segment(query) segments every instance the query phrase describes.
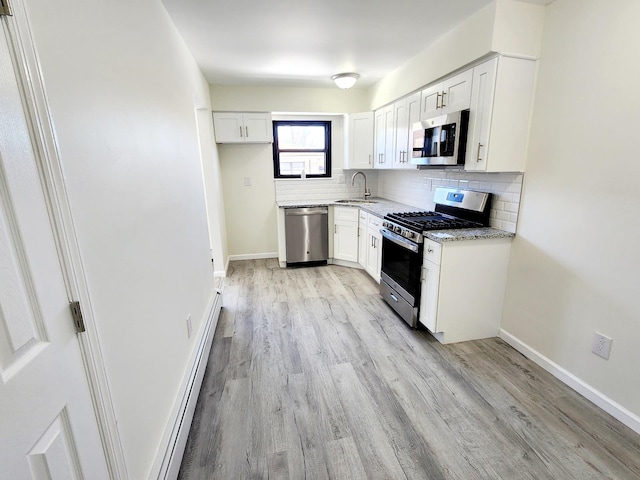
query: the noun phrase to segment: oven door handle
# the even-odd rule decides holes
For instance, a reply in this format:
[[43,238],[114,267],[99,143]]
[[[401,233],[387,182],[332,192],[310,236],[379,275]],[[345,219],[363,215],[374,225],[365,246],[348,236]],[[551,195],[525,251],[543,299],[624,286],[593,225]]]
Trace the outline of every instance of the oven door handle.
[[419,245],[385,228],[381,228],[380,231],[383,237],[400,246],[413,252],[419,252]]

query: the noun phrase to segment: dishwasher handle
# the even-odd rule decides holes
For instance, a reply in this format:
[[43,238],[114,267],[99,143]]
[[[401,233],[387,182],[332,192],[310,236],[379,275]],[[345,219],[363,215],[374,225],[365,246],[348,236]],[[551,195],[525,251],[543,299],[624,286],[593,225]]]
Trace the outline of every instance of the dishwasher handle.
[[285,209],[285,215],[290,216],[295,216],[314,215],[319,214],[324,215],[328,215],[328,207],[305,207],[303,208],[289,208]]

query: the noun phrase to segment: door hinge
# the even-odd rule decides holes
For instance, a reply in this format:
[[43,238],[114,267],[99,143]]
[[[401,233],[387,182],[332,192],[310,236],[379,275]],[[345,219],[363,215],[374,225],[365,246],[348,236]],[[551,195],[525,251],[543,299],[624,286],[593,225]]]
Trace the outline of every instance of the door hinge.
[[73,319],[77,333],[85,332],[85,326],[81,309],[79,301],[75,301],[70,303],[70,307],[72,314]]
[[9,16],[13,16],[9,0],[0,0],[0,16],[4,15]]

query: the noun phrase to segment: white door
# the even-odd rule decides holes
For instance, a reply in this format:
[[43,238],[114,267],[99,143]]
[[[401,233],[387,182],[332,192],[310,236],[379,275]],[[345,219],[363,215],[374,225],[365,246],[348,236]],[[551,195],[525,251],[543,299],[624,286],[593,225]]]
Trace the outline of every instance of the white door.
[[68,304],[67,290],[58,257],[36,160],[7,41],[7,23],[2,19],[2,37],[0,41],[0,247],[0,479],[105,479],[109,477],[78,342]]

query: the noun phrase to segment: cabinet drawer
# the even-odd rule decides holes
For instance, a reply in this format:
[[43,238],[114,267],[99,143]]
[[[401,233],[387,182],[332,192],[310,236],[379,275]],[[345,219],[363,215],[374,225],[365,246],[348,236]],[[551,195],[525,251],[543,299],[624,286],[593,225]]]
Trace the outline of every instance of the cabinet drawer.
[[363,210],[359,210],[359,222],[361,226],[367,226],[368,224],[369,218],[369,214]]
[[442,244],[436,242],[431,240],[425,239],[424,246],[424,253],[423,257],[425,261],[429,261],[438,265],[441,263],[441,258]]
[[382,218],[379,217],[373,214],[369,214],[368,223],[368,227],[373,229],[377,231],[379,231],[380,228],[382,224]]
[[343,221],[349,221],[358,222],[359,218],[359,209],[351,207],[340,207],[334,206],[334,221],[342,220]]

